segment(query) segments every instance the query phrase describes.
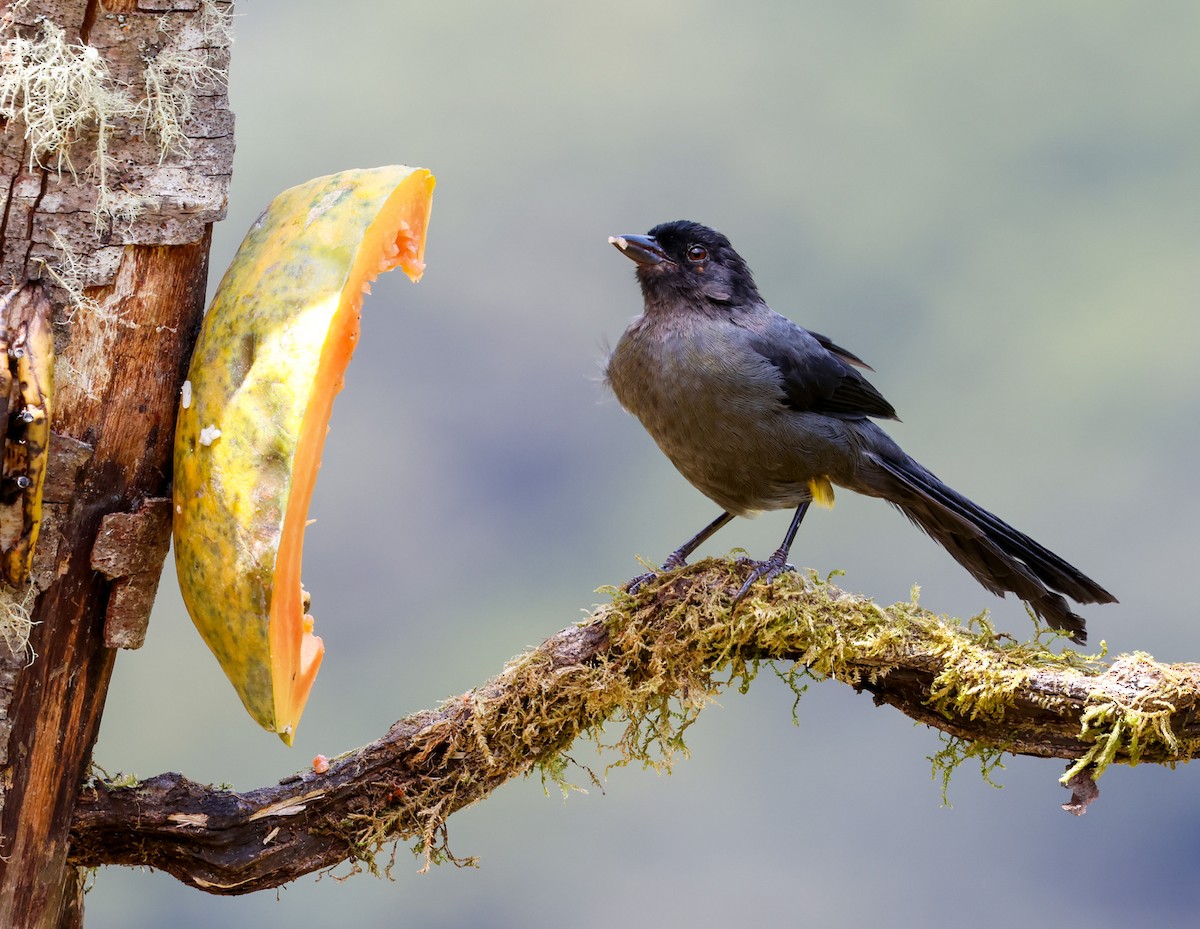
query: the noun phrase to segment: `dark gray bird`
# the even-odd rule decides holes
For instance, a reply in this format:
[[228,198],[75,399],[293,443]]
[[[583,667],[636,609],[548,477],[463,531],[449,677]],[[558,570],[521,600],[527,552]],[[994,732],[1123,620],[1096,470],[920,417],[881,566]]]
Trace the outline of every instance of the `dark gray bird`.
[[798,527],[812,501],[832,506],[834,485],[887,500],[942,546],[988,590],[1001,596],[1012,591],[1051,625],[1082,644],[1086,639],[1084,619],[1071,610],[1063,594],[1082,604],[1116,602],[1111,594],[1066,561],[943,483],[906,453],[872,419],[897,419],[893,406],[856,369],[873,370],[852,352],[772,311],[760,295],[747,265],[723,234],[694,222],[676,221],[657,226],[647,235],[614,236],[609,241],[636,264],[645,312],[632,321],[606,363],[606,379],[623,407],[636,416],[675,466],[694,486],[724,509],[720,516],[666,559],[663,570],[681,567],[696,548],[734,517],[765,510],[795,508],[795,514],[779,549],[758,564],[735,600],[740,600],[758,578],[770,580],[784,569]]

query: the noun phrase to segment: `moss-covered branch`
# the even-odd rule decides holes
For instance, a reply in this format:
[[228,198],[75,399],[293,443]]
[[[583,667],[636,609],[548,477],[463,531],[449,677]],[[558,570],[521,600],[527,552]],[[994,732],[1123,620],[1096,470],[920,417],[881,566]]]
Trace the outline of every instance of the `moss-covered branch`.
[[885,608],[829,585],[795,575],[781,577],[729,614],[729,603],[743,580],[744,565],[709,560],[649,585],[634,596],[619,594],[584,623],[561,631],[473,691],[397,722],[381,740],[335,760],[324,774],[306,771],[273,786],[241,794],[198,785],[177,774],[165,774],[130,787],[90,784],[77,804],[71,858],[79,865],[130,864],[153,866],[212,893],[237,894],[274,886],[343,861],[373,865],[374,854],[394,839],[416,841],[431,860],[447,855],[444,826],[451,813],[485,797],[504,781],[539,767],[552,778],[561,775],[566,749],[581,735],[614,752],[614,761],[669,765],[683,747],[682,735],[708,701],[725,686],[747,684],[766,660],[785,675],[835,677],[960,740],[959,754],[1002,751],[1075,760],[1068,773],[1078,804],[1086,805],[1092,780],[1112,761],[1175,764],[1200,751],[1200,723],[1192,716],[1200,685],[1200,665],[1161,665],[1142,654],[1105,663],[1036,642],[1019,644],[985,627],[969,631],[909,603]]

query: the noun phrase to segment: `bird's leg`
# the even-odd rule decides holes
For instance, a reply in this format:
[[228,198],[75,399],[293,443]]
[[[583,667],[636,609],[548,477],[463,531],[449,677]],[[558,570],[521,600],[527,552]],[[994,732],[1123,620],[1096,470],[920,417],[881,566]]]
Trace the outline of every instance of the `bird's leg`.
[[719,516],[670,555],[664,563],[661,570],[666,572],[686,565],[686,560],[693,552],[733,518],[733,514],[723,511]]
[[769,581],[782,572],[792,568],[787,563],[788,556],[798,530],[811,501],[806,501],[798,506],[781,545],[768,559],[756,563],[752,572],[735,597],[733,603],[734,608],[742,600],[756,581],[763,579]]
[[734,518],[730,512],[723,512],[703,529],[672,553],[663,564],[659,572],[650,572],[639,576],[630,581],[626,588],[629,593],[636,593],[641,586],[661,573],[677,569],[686,565],[686,559],[702,544],[721,528]]

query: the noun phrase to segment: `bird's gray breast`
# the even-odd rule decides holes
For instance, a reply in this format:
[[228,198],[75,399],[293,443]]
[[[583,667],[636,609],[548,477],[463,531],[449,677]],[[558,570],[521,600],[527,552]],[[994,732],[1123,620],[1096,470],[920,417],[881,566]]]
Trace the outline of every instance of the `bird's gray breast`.
[[661,321],[641,317],[628,328],[609,359],[606,376],[621,405],[639,419],[678,470],[699,490],[729,512],[741,515],[758,510],[791,507],[810,498],[809,480],[827,475],[846,444],[845,424],[789,410],[777,367],[749,346],[747,332],[727,322],[688,317]]

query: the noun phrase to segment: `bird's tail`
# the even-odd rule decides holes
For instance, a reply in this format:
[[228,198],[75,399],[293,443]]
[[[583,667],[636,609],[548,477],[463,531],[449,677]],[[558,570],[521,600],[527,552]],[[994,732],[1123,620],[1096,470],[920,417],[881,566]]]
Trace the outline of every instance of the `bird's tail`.
[[902,457],[873,456],[882,469],[874,474],[872,493],[884,497],[942,546],[987,589],[999,595],[1014,592],[1052,627],[1067,632],[1072,640],[1081,644],[1086,641],[1085,621],[1070,609],[1063,594],[1080,603],[1102,603],[1117,602],[1113,595],[1054,553],[946,485],[917,462],[901,452]]

